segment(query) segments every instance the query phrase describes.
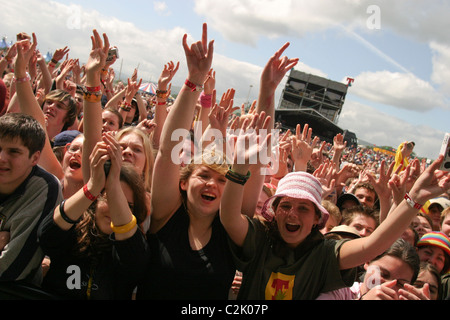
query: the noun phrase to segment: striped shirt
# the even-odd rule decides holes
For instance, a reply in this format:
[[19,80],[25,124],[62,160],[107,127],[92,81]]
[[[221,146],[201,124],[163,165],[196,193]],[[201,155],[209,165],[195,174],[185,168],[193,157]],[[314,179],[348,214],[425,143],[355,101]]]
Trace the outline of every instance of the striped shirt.
[[15,281],[22,280],[36,285],[40,285],[41,280],[41,265],[44,255],[37,241],[37,232],[40,222],[49,214],[53,214],[54,209],[62,200],[62,195],[61,186],[57,178],[43,169],[39,166],[35,166],[32,170],[30,174],[20,186],[11,194],[0,200],[0,231],[7,231],[11,234],[9,242],[0,253],[0,284],[4,281]]

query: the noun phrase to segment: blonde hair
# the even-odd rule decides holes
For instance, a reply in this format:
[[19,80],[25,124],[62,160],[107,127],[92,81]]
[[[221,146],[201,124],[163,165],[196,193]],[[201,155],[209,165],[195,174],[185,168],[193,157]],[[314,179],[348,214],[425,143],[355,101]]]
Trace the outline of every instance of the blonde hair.
[[116,138],[119,142],[122,137],[131,134],[135,134],[139,136],[142,140],[143,145],[144,149],[144,152],[146,156],[145,164],[143,172],[143,178],[146,191],[149,192],[151,191],[151,187],[152,177],[154,165],[154,152],[152,144],[147,134],[140,129],[135,127],[131,126],[122,129],[116,133]]
[[209,149],[204,151],[199,155],[194,156],[189,164],[184,167],[180,168],[180,181],[187,181],[195,169],[201,166],[207,167],[223,175],[225,175],[229,169],[229,167],[226,156],[225,154],[211,149]]

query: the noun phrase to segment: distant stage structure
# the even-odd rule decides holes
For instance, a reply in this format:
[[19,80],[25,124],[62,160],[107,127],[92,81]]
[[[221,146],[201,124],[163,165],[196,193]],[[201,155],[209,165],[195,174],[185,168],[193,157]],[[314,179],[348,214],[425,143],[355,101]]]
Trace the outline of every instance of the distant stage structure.
[[297,123],[303,127],[307,123],[313,130],[313,135],[321,137],[319,139],[332,143],[334,137],[339,133],[343,134],[348,147],[352,146],[356,147],[358,143],[356,135],[351,131],[340,128],[338,124],[339,117],[344,105],[346,94],[354,79],[348,78],[346,84],[296,70],[292,69],[282,93],[278,107],[275,110],[275,120],[279,126],[284,129],[291,129],[294,133]]

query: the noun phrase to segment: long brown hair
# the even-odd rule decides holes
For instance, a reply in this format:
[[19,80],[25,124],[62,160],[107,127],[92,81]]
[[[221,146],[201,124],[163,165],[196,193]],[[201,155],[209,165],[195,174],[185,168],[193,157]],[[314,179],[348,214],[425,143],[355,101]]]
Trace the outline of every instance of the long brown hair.
[[[82,256],[95,257],[111,249],[111,241],[109,241],[109,235],[100,231],[95,222],[95,215],[99,201],[107,201],[106,197],[99,196],[84,213],[81,221],[75,227],[77,235],[77,245],[74,252]],[[121,168],[120,175],[120,181],[126,183],[133,191],[133,204],[132,213],[136,218],[139,226],[145,219],[148,211],[146,197],[146,192],[143,181],[140,175],[136,172],[132,166],[128,164],[124,164]]]

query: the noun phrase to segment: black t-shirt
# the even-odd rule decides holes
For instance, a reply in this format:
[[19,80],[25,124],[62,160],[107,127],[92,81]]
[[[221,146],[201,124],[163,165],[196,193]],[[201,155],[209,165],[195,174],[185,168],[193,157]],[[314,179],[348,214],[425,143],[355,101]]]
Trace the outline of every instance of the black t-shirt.
[[189,223],[189,217],[182,205],[163,228],[155,234],[147,234],[151,256],[150,267],[146,273],[143,283],[138,286],[137,299],[152,299],[193,300],[197,299],[206,300],[226,300],[236,271],[230,252],[227,235],[217,215],[212,225],[212,233],[210,241],[200,250],[192,250],[189,241],[188,231]]
[[138,230],[130,239],[115,242],[113,234],[108,239],[109,244],[94,257],[83,257],[75,254],[76,242],[76,233],[74,227],[66,231],[61,229],[53,222],[53,215],[49,215],[40,226],[39,240],[44,252],[51,258],[50,268],[41,286],[44,290],[57,295],[65,299],[79,299],[104,300],[119,299],[124,300],[132,298],[133,291],[137,284],[139,276],[145,273],[149,257],[146,240],[142,232]]

